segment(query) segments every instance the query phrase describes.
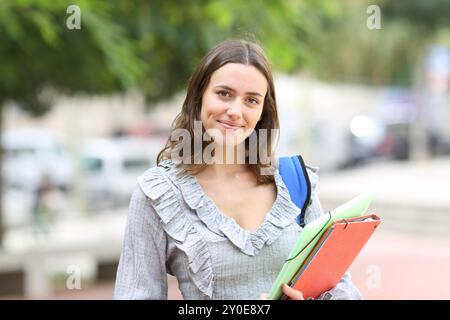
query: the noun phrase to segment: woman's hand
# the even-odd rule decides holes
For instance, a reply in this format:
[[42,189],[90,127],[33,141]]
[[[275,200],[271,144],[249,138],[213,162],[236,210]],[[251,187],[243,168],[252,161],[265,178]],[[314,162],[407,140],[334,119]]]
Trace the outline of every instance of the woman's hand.
[[293,300],[304,300],[304,297],[302,292],[298,290],[294,289],[289,286],[285,284],[283,284],[282,289],[283,293],[287,296],[288,299]]
[[265,293],[261,293],[259,299],[260,300],[268,300],[267,295],[267,293],[263,292]]
[[[292,288],[284,284],[282,287],[283,294],[284,293],[287,297],[288,299],[293,300],[304,300],[303,293],[300,291]],[[260,297],[258,298],[261,300],[267,300],[267,293],[261,293]]]

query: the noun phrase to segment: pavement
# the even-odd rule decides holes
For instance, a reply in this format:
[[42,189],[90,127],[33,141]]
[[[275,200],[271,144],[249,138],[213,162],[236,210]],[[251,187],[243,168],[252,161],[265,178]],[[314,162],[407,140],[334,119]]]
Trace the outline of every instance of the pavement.
[[428,235],[420,235],[385,232],[379,230],[369,241],[354,262],[350,270],[354,282],[366,299],[445,299],[450,299],[450,239],[436,237]]

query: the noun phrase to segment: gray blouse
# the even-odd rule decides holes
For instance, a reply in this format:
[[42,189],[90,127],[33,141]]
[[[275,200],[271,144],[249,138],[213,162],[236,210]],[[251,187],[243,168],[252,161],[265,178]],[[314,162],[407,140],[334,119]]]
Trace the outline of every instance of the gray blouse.
[[[206,195],[195,176],[188,174],[179,177],[175,176],[181,169],[170,160],[164,160],[158,166],[148,169],[138,180],[138,184],[131,198],[121,256],[117,272],[114,299],[167,299],[167,273],[176,277],[184,299],[258,299],[262,292],[269,292],[283,264],[302,229],[296,222],[296,218],[300,211],[291,200],[287,189],[278,171],[274,175],[277,191],[276,200],[259,228],[253,232],[241,228],[234,219],[223,214],[211,198]],[[361,295],[351,281],[348,271],[334,289],[320,295],[320,299],[362,299]],[[305,222],[309,223],[324,214],[316,193],[317,175],[318,168],[307,166],[312,188],[311,200],[305,214]]]

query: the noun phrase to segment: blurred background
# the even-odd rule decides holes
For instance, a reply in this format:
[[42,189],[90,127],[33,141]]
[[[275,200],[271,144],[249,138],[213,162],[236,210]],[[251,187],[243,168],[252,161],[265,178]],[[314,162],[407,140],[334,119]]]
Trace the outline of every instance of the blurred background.
[[[0,0],[0,130],[1,134],[0,299],[111,299],[130,197],[139,175],[156,163],[156,156],[169,136],[170,124],[181,108],[188,79],[199,59],[217,43],[230,38],[244,38],[262,43],[273,66],[281,127],[280,155],[301,153],[308,163],[320,167],[318,190],[324,209],[328,210],[365,191],[373,191],[374,201],[370,211],[383,217],[383,222],[351,267],[353,280],[366,299],[450,299],[450,106],[449,85],[450,63],[450,2],[445,0],[347,1],[316,0],[278,1],[178,1]],[[175,279],[170,277],[169,299],[181,299]]]

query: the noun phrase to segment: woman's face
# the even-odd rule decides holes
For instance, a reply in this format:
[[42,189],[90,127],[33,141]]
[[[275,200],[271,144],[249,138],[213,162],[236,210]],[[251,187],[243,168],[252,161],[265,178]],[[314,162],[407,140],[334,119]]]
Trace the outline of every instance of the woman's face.
[[265,76],[253,66],[249,66],[237,63],[228,63],[218,69],[212,74],[208,85],[202,97],[201,120],[205,129],[218,145],[226,145],[227,147],[236,146],[245,140],[253,131],[263,112],[264,99],[266,94],[268,85]]

